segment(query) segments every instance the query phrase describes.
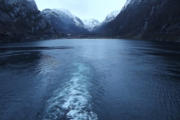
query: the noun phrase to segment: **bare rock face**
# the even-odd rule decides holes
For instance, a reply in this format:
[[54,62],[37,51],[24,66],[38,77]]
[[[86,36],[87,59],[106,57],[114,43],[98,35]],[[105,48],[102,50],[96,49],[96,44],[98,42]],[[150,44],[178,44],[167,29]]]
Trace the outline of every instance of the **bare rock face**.
[[141,39],[158,40],[179,40],[180,38],[180,9],[179,4],[180,6],[180,1],[178,0],[128,0],[124,7],[118,16],[113,20],[102,26],[97,29],[97,32],[99,32],[102,34],[107,34],[110,36],[115,36],[133,38]]
[[20,41],[28,39],[31,39],[42,36],[46,34],[51,34],[53,33],[53,29],[52,28],[45,19],[44,20],[38,9],[34,0],[0,0],[0,41],[7,42],[16,41]]

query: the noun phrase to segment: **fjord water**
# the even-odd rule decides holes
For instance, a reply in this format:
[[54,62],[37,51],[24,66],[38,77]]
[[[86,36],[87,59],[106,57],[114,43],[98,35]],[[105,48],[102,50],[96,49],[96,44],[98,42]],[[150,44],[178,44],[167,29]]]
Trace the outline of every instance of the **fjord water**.
[[0,120],[180,120],[180,43],[151,42],[132,40],[106,39],[72,39],[70,40],[64,39],[58,40],[50,40],[44,41],[1,45],[0,50]]

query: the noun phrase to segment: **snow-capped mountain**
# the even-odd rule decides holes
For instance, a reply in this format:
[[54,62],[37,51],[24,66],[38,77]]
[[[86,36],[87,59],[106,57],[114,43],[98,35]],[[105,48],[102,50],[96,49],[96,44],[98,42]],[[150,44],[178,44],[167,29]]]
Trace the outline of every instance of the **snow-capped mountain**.
[[55,27],[56,32],[69,34],[82,33],[86,32],[86,28],[85,30],[84,25],[80,18],[76,17],[77,16],[72,15],[72,13],[67,10],[59,9],[61,10],[53,9],[46,9],[41,12],[41,13],[44,17],[49,23],[54,29]]
[[120,12],[121,11],[118,10],[114,11],[107,15],[107,16],[104,21],[104,23],[107,23],[115,19]]
[[89,31],[93,31],[93,30],[96,26],[100,25],[100,22],[98,20],[94,19],[88,19],[90,20],[85,20],[83,21],[84,25],[85,28]]
[[[104,26],[105,26],[111,22],[115,19],[116,19],[116,18],[120,12],[121,11],[115,10],[117,11],[112,11],[111,13],[107,15],[104,21],[98,25],[99,26],[94,27],[94,32],[97,34],[104,34],[104,28],[103,30]],[[107,31],[108,31],[108,30],[107,29]]]
[[132,4],[130,5],[136,4],[141,2],[143,0],[127,0],[125,4],[125,8],[126,6]]

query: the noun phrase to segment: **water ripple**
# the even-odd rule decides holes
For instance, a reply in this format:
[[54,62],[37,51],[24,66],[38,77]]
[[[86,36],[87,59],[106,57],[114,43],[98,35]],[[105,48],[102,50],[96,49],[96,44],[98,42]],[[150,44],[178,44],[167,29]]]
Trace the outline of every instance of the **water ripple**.
[[92,97],[89,91],[90,83],[91,85],[90,79],[90,75],[89,77],[90,72],[90,68],[84,64],[79,64],[79,63],[74,65],[76,69],[75,72],[72,73],[71,76],[70,80],[66,83],[65,83],[64,87],[59,89],[56,91],[55,92],[54,96],[48,100],[48,105],[46,110],[45,117],[42,119],[45,120],[97,120],[97,115],[93,112],[91,103]]

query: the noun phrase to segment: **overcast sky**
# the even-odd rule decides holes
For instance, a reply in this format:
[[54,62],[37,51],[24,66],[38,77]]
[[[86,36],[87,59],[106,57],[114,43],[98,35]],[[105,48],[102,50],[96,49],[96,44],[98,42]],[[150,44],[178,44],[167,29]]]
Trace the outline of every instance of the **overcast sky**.
[[82,19],[89,19],[94,18],[99,20],[100,21],[104,20],[107,14],[111,13],[112,11],[119,10],[122,8],[126,1],[127,0],[35,0],[40,10],[42,10],[46,8],[64,9],[66,9],[70,11],[73,14],[81,18]]

